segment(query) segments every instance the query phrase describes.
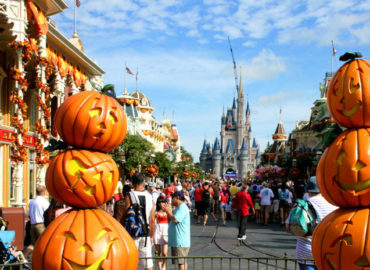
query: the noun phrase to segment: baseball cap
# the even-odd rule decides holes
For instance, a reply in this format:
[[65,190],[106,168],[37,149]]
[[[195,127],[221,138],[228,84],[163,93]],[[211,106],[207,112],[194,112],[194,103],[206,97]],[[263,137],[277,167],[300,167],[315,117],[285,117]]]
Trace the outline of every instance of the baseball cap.
[[153,182],[151,182],[147,185],[150,187],[154,187],[155,185],[155,183]]
[[185,200],[185,199],[184,195],[182,191],[175,191],[172,195],[172,197],[177,197],[181,200]]
[[316,181],[316,176],[313,176],[309,178],[308,182],[305,187],[305,190],[308,192],[316,193],[320,193],[320,189],[319,191]]

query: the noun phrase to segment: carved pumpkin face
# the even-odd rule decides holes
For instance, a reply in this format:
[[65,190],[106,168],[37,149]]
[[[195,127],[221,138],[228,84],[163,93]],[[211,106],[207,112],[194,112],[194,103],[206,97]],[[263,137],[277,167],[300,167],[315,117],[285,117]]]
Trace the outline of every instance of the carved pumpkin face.
[[111,199],[119,177],[119,174],[117,166],[113,159],[108,155],[100,152],[84,150],[69,150],[65,152],[58,154],[52,161],[47,170],[46,177],[46,186],[51,196],[62,203],[81,208],[97,207]]
[[323,219],[316,228],[313,235],[312,246],[313,256],[318,269],[341,270],[345,270],[349,269],[354,270],[369,269],[370,265],[370,230],[368,221],[370,216],[370,211],[367,207],[362,209],[338,209]]
[[317,170],[317,183],[322,194],[330,203],[340,206],[347,207],[370,207],[370,129],[355,129],[347,130],[340,134],[336,139],[326,150],[319,163]]
[[114,98],[92,91],[85,91],[71,96],[63,103],[57,111],[55,117],[56,128],[61,137],[67,144],[82,148],[93,149],[99,150],[104,152],[108,152],[119,146],[126,136],[127,126],[126,116],[121,106]]
[[51,223],[37,241],[33,251],[32,264],[33,269],[44,270],[102,270],[129,270],[137,268],[138,256],[136,245],[130,236],[118,222],[108,214],[102,210],[98,209],[85,209],[83,210],[72,210],[63,214]]
[[341,125],[347,127],[370,127],[370,67],[370,63],[363,59],[359,59],[345,63],[335,74],[330,84],[328,91],[328,107],[333,118]]

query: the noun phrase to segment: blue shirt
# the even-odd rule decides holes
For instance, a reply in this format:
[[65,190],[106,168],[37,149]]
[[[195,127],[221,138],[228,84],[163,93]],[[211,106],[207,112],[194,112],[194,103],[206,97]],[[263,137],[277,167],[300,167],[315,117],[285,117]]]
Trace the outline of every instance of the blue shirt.
[[190,240],[191,236],[190,229],[190,219],[189,208],[185,205],[187,204],[183,203],[177,207],[173,212],[174,217],[178,222],[179,223],[175,223],[171,220],[168,230],[168,246],[173,247],[190,247]]

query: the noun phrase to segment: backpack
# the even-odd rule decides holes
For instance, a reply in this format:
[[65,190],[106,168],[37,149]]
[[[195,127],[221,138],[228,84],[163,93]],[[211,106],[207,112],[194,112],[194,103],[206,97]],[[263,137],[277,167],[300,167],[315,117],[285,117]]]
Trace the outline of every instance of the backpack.
[[302,199],[297,199],[296,203],[294,204],[292,209],[289,215],[289,229],[294,235],[304,237],[312,235],[313,232],[319,222],[319,218],[314,208],[310,202]]
[[145,196],[142,205],[137,199],[134,193],[135,192],[129,192],[130,202],[131,200],[131,205],[126,214],[125,228],[132,238],[145,237],[149,235],[149,228],[147,223],[145,207]]
[[288,192],[285,188],[285,190],[281,190],[279,194],[279,199],[283,201],[287,201],[288,197]]
[[204,188],[202,195],[202,201],[207,202],[211,201],[210,200],[210,194],[209,190],[205,189]]

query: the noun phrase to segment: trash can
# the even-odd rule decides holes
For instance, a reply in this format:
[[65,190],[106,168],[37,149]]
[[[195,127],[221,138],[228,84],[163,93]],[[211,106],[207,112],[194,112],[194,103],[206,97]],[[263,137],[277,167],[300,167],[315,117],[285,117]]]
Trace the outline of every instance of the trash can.
[[0,208],[0,216],[4,218],[8,222],[8,226],[7,228],[8,230],[12,230],[16,232],[15,237],[15,246],[16,246],[18,250],[23,250],[24,247],[23,242],[24,244],[25,228],[25,211],[23,207],[2,207],[4,208]]

